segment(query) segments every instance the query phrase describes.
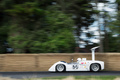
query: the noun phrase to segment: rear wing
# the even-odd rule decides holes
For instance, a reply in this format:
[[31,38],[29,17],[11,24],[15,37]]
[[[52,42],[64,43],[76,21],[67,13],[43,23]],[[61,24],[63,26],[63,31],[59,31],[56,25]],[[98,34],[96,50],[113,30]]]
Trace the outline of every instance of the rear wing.
[[95,49],[99,48],[99,46],[91,48],[92,54],[92,61],[95,61]]

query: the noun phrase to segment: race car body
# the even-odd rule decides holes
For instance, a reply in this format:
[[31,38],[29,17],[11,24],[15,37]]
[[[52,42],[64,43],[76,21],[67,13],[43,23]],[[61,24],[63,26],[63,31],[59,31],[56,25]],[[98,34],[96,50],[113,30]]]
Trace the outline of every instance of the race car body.
[[92,51],[92,60],[86,60],[86,58],[81,58],[83,59],[79,58],[78,57],[77,62],[66,63],[65,61],[59,61],[52,65],[49,69],[49,71],[53,72],[57,72],[70,71],[92,71],[96,72],[100,70],[103,70],[104,68],[104,62],[102,61],[95,61],[95,49],[99,47],[95,47],[91,49]]

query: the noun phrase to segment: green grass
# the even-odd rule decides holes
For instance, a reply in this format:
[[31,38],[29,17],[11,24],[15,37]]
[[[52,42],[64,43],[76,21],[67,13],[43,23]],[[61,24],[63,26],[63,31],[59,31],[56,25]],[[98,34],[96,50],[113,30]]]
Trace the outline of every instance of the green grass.
[[[120,77],[120,76],[72,76],[76,79],[73,80],[115,80],[115,78],[119,78],[118,80],[120,80]],[[53,77],[41,78],[37,78],[25,79],[22,80],[38,80],[40,79],[41,80],[55,80],[53,79],[58,80],[62,80],[68,77],[69,76],[63,76],[59,77]]]
[[50,77],[42,78],[43,80],[50,79],[63,79],[67,77],[68,76],[60,76],[56,77]]
[[60,76],[56,77],[50,77],[38,78],[33,78],[21,79],[24,80],[40,80],[38,79],[42,80],[40,79],[44,80],[55,79],[59,79],[60,80],[66,78],[68,76]]
[[113,80],[119,76],[75,76],[75,79],[80,79],[87,80],[91,79],[102,80]]

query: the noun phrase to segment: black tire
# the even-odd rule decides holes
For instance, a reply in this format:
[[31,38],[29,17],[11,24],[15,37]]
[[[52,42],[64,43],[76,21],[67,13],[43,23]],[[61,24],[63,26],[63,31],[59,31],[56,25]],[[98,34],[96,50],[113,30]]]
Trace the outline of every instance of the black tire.
[[96,63],[93,63],[92,65],[91,63],[90,70],[94,72],[98,72],[100,69],[100,65]]
[[56,71],[58,72],[62,72],[66,71],[66,69],[65,65],[61,64],[58,64],[56,67]]

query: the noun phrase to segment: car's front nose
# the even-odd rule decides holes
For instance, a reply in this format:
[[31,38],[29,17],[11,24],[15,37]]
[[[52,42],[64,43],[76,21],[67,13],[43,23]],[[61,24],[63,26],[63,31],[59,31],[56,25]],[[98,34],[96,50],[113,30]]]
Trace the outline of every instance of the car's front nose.
[[48,71],[53,72],[55,72],[55,65],[52,65],[49,69]]
[[104,68],[104,62],[102,62],[101,65],[101,70],[105,69]]

